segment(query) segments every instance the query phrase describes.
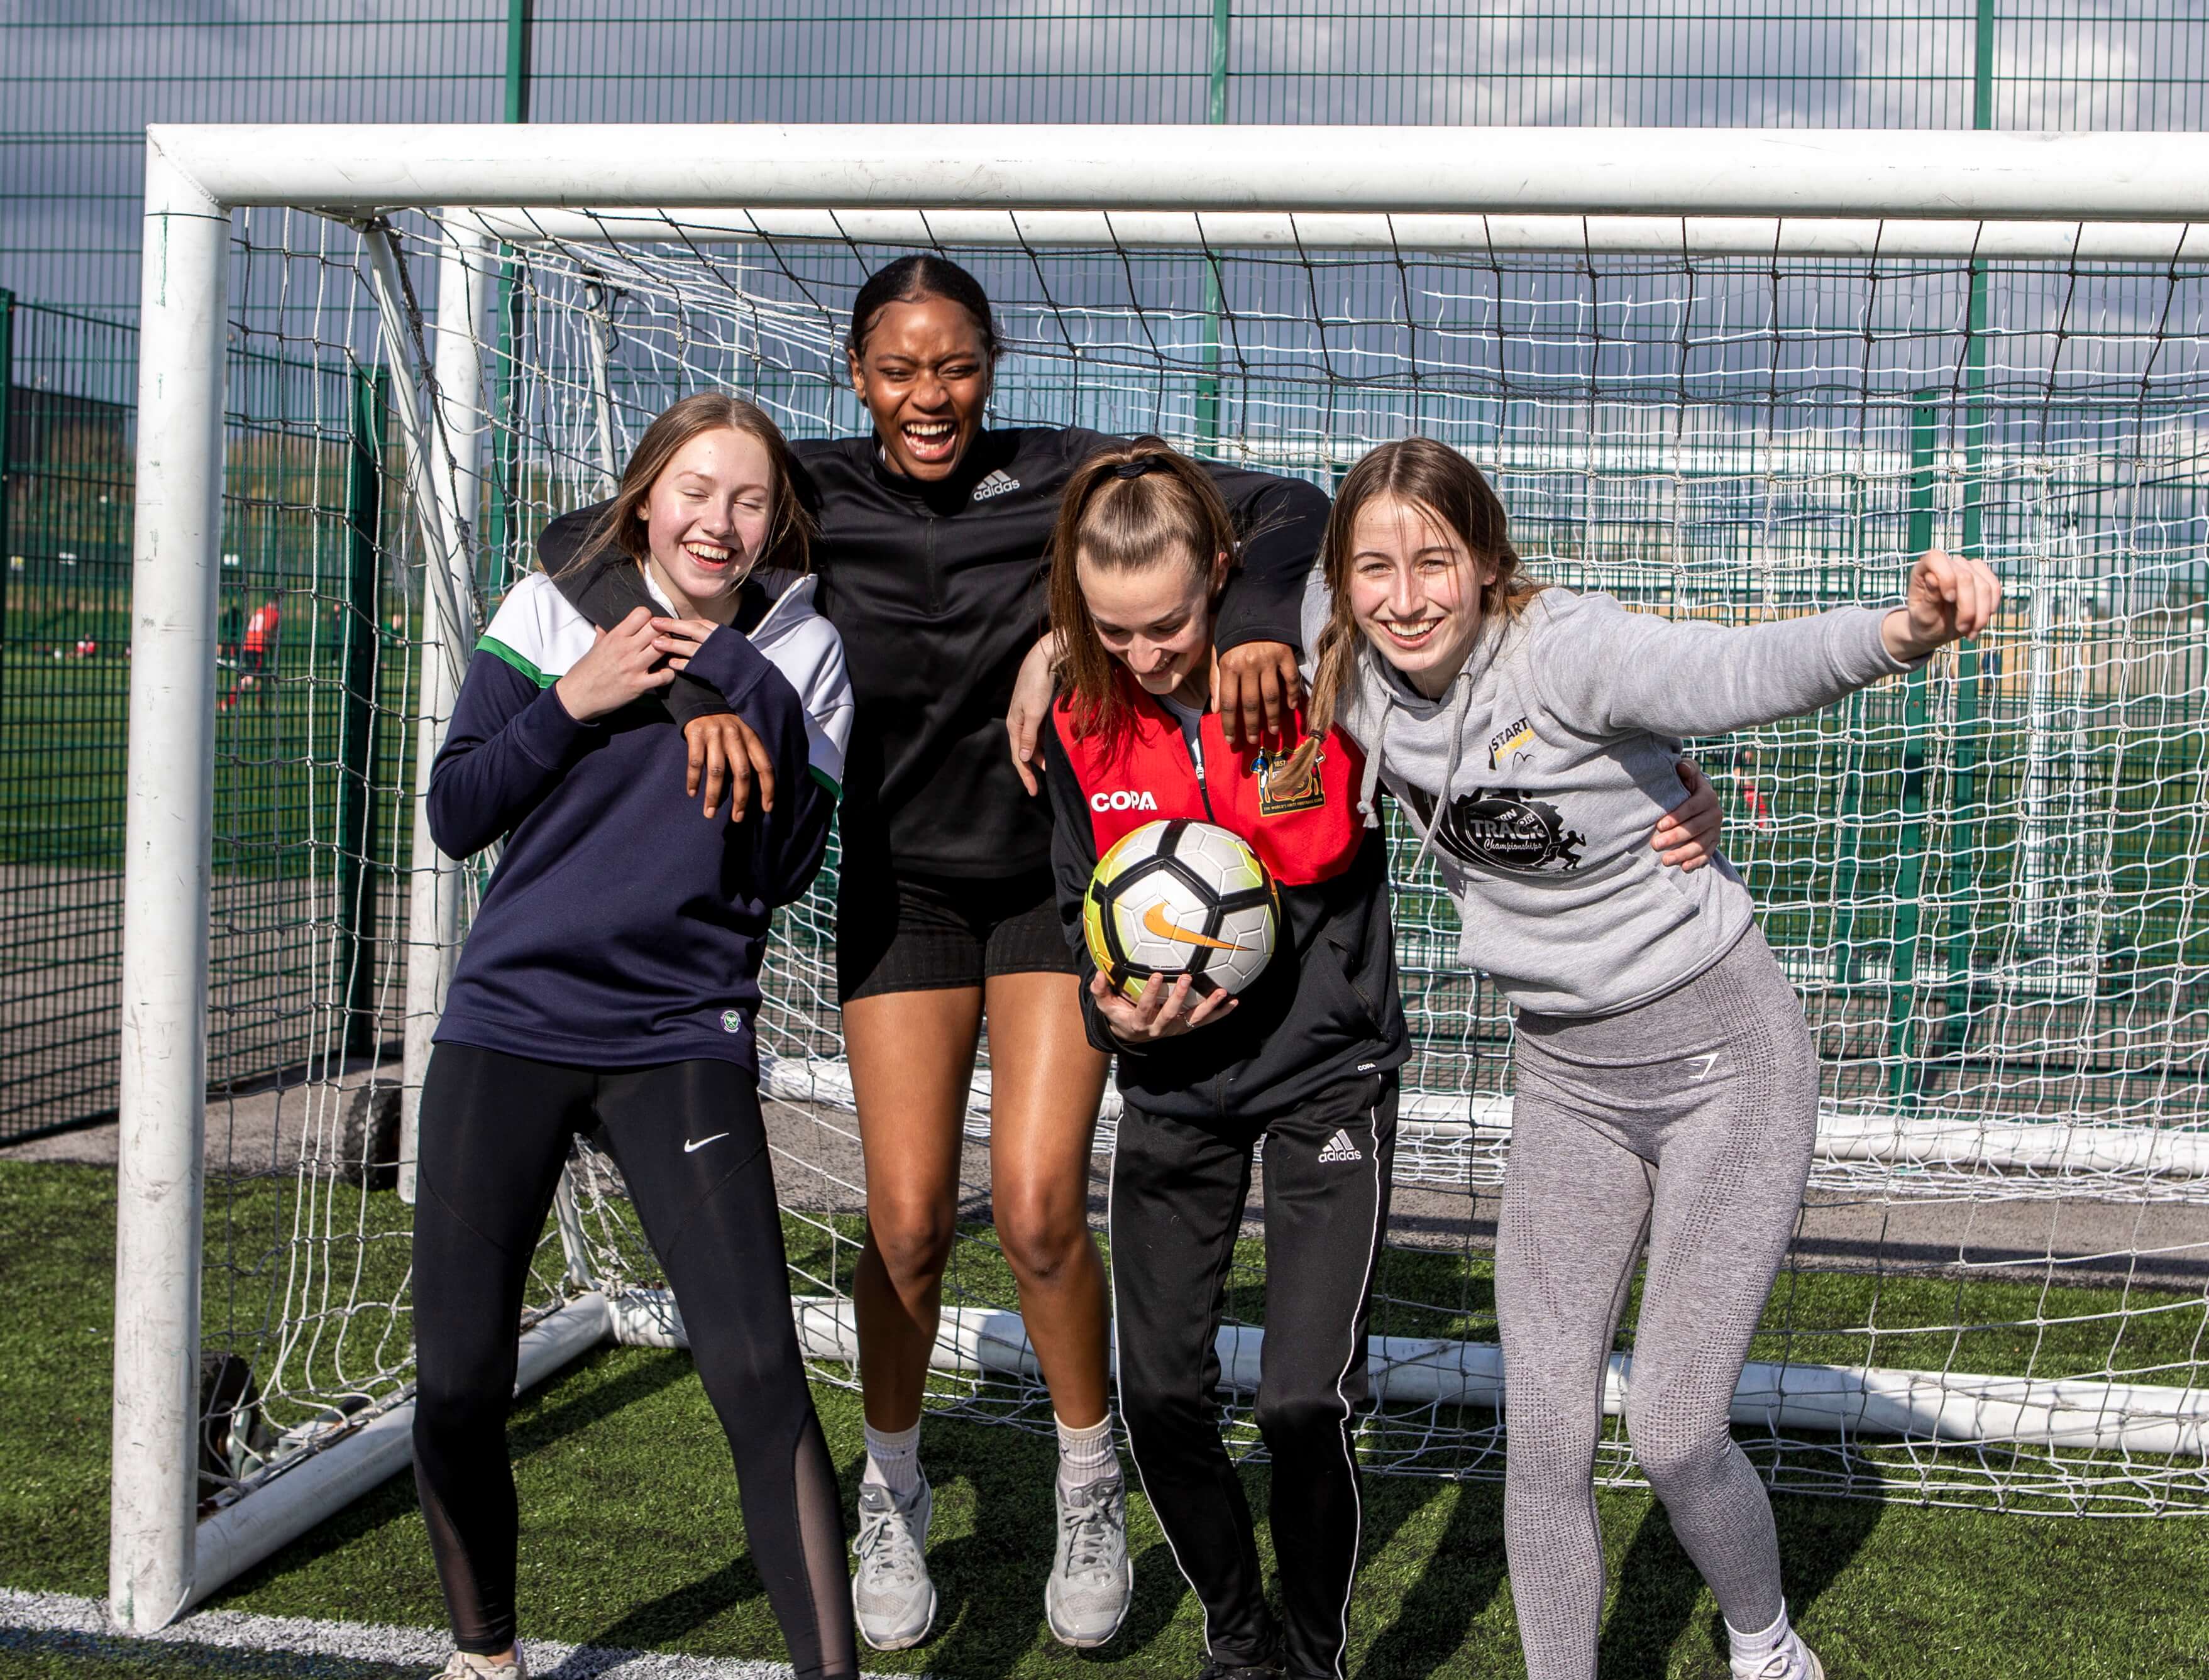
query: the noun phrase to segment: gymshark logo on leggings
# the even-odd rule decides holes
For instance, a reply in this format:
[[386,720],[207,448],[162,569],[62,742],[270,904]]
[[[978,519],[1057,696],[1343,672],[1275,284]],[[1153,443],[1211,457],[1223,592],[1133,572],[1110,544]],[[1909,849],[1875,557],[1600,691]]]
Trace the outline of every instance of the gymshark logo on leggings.
[[1718,1057],[1718,1053],[1713,1052],[1687,1058],[1686,1063],[1691,1070],[1689,1078],[1697,1082],[1701,1082],[1710,1075]]
[[1345,1129],[1338,1129],[1333,1138],[1319,1153],[1316,1159],[1321,1162],[1343,1162],[1361,1160],[1364,1158]]

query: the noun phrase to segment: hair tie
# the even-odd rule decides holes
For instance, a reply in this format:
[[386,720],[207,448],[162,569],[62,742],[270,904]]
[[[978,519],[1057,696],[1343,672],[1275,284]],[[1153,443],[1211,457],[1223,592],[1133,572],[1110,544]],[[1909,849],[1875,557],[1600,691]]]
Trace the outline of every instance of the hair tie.
[[1165,469],[1165,461],[1164,456],[1153,454],[1147,454],[1113,466],[1112,471],[1115,477],[1123,479],[1133,479],[1153,472]]

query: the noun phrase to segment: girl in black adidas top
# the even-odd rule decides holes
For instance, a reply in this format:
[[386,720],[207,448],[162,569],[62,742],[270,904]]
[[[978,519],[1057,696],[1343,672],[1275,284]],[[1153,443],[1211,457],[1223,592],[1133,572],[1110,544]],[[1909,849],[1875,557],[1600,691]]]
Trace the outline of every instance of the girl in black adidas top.
[[[1114,441],[1080,429],[987,430],[983,424],[998,343],[989,300],[966,271],[936,256],[911,256],[875,274],[857,296],[848,346],[851,379],[875,422],[871,437],[798,443],[819,518],[820,609],[842,635],[858,703],[840,825],[838,978],[869,1184],[868,1240],[854,1280],[867,1429],[855,1598],[862,1635],[885,1649],[925,1638],[936,1606],[923,1552],[930,1501],[916,1453],[923,1388],[954,1228],[962,1128],[984,1019],[991,1047],[991,1206],[1061,1431],[1059,1541],[1044,1601],[1053,1633],[1071,1645],[1100,1644],[1117,1629],[1129,1601],[1119,1478],[1107,1413],[1105,1278],[1086,1225],[1090,1145],[1107,1062],[1085,1035],[1074,963],[1059,935],[1050,883],[1050,818],[1006,752],[1006,719],[1017,672],[1043,627],[1046,542],[1062,487],[1081,462]],[[1215,630],[1226,720],[1246,739],[1278,723],[1296,677],[1292,651],[1242,634],[1238,607],[1290,620],[1326,520],[1325,497],[1303,483],[1219,466],[1204,469],[1256,539]],[[691,716],[692,780],[713,800],[718,763],[744,771],[749,743],[717,695],[684,678],[674,684],[670,708]],[[563,574],[562,586],[595,623],[612,624],[639,602],[632,572],[617,568]],[[557,521],[540,540],[545,567],[559,574],[593,510]]]

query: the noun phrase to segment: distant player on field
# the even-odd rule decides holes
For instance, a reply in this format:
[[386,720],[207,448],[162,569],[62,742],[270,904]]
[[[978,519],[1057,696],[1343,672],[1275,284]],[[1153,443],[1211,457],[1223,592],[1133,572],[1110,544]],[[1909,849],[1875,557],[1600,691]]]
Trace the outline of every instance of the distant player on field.
[[[838,636],[812,609],[805,527],[778,429],[749,402],[711,394],[679,401],[649,428],[581,552],[628,569],[650,604],[596,631],[543,575],[527,578],[506,597],[469,665],[430,788],[430,822],[439,848],[458,858],[506,838],[454,977],[422,1093],[412,1299],[419,1375],[413,1442],[419,1494],[458,1647],[445,1675],[521,1680],[514,1601],[518,1520],[504,1431],[516,1370],[516,1330],[531,1261],[575,1135],[599,1128],[675,1292],[699,1373],[736,1458],[747,1541],[799,1676],[847,1680],[857,1672],[836,1475],[814,1412],[792,1319],[784,1241],[759,1103],[753,1021],[771,909],[804,894],[824,856],[852,712]],[[762,777],[703,822],[681,788],[687,747],[660,696],[683,669],[711,677],[761,751]]]
[[266,706],[275,695],[281,612],[279,601],[272,596],[254,609],[246,621],[238,652],[236,683],[231,694],[225,695],[218,709],[229,710],[241,693],[254,692],[257,704]]

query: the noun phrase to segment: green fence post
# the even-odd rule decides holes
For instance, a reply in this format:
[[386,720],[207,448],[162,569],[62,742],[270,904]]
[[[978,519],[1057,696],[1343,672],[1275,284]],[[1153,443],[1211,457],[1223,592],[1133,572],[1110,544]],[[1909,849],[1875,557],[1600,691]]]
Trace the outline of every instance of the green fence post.
[[[1855,948],[1860,868],[1862,763],[1857,744],[1863,738],[1865,698],[1860,690],[1845,700],[1844,726],[1839,748],[1839,793],[1837,804],[1833,936],[1830,980],[1846,995],[1857,978],[1858,968]],[[1860,576],[1870,544],[1866,533],[1869,519],[1863,475],[1859,475],[1851,488],[1851,515],[1849,528],[1851,570]]]
[[[1219,429],[1220,330],[1224,301],[1219,286],[1216,253],[1207,250],[1204,266],[1205,329],[1202,359],[1204,372],[1198,383],[1195,406],[1198,454],[1215,453]],[[1209,69],[1207,123],[1217,126],[1226,122],[1230,40],[1231,27],[1231,0],[1213,0]]]
[[[1975,641],[1960,644],[1958,648],[1948,895],[1948,989],[1942,1035],[1947,1050],[1959,1053],[1968,1043],[1971,997],[1972,930],[1979,853],[1972,845],[1978,733],[1980,649]],[[1961,541],[1963,555],[1984,558],[1983,512],[1986,420],[1988,270],[1984,260],[1974,258],[1971,268],[1965,346],[1965,467]],[[1992,129],[1995,0],[1978,0],[1975,35],[1974,129]]]
[[[1896,880],[1896,905],[1888,996],[1889,1094],[1900,1107],[1916,1107],[1923,1073],[1916,1060],[1913,997],[1926,834],[1925,794],[1928,708],[1928,665],[1922,663],[1908,674],[1902,788],[1902,822]],[[1912,412],[1911,473],[1906,545],[1910,556],[1922,552],[1932,545],[1939,394],[1921,391]]]
[[[492,418],[491,491],[486,537],[479,564],[497,569],[498,575],[477,580],[488,593],[497,593],[512,567],[509,547],[518,542],[519,461],[514,445],[512,365],[519,346],[520,293],[514,282],[511,248],[502,244],[495,302],[496,345],[491,372],[491,389],[485,410]],[[509,0],[505,57],[503,120],[511,124],[529,121],[533,0]]]
[[15,299],[13,291],[0,288],[0,697],[4,695],[5,655],[8,597],[12,582],[11,515],[14,483],[10,470],[12,445],[9,419],[15,380],[14,343]]
[[527,123],[531,60],[533,0],[509,0],[505,51],[503,121],[509,123]]
[[344,1053],[351,1057],[375,1053],[374,1012],[380,882],[371,860],[376,838],[381,662],[381,527],[384,426],[388,390],[387,372],[355,372],[346,478],[346,561],[341,651],[344,707],[340,738],[337,872],[340,960],[346,976]]

